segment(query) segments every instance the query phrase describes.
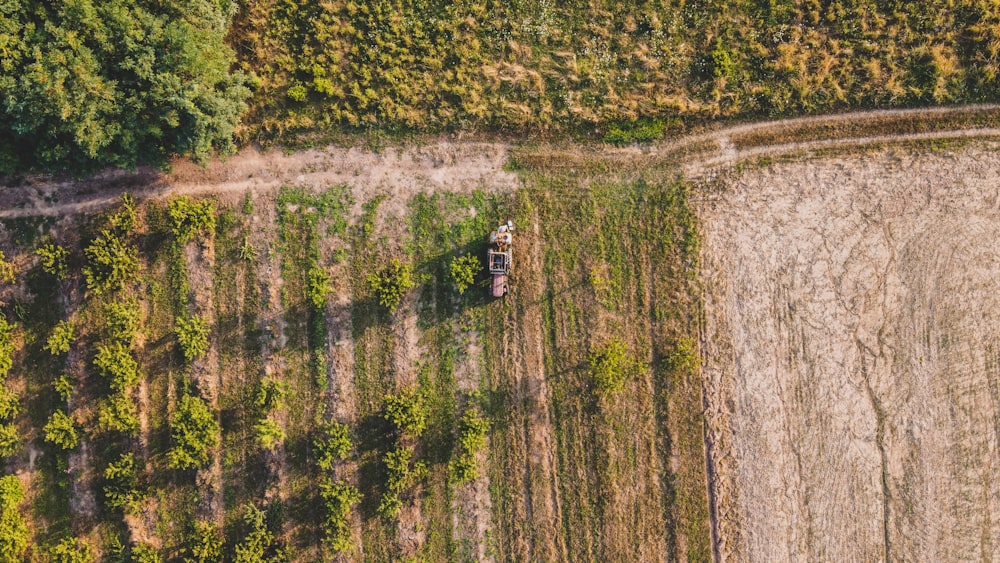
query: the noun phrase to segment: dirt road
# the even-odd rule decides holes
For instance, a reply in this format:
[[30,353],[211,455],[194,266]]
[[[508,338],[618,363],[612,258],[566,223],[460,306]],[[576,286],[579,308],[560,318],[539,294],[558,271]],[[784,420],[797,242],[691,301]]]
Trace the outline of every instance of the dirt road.
[[1000,440],[1000,202],[1000,158],[992,145],[939,154],[891,149],[859,159],[836,158],[776,165],[727,176],[702,205],[706,326],[704,348],[709,434],[713,441],[721,556],[728,560],[990,560],[1000,551],[1000,490],[996,486]]

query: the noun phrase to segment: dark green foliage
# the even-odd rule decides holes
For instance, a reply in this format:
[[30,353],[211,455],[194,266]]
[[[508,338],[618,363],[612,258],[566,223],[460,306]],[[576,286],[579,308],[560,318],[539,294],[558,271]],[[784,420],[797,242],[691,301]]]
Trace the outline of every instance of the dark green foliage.
[[106,505],[111,508],[121,510],[129,515],[137,512],[143,495],[137,488],[138,480],[133,453],[129,452],[121,454],[117,460],[112,462],[105,468],[104,473],[105,484],[103,489]]
[[30,536],[28,528],[24,518],[17,508],[24,499],[25,491],[19,479],[13,475],[8,475],[0,478],[0,561],[21,561],[28,544]]
[[380,304],[391,312],[395,312],[406,293],[416,285],[413,275],[412,266],[397,259],[392,259],[389,264],[377,271],[370,274],[367,279],[368,286],[376,295]]
[[453,458],[449,463],[449,479],[455,483],[462,483],[473,480],[479,475],[476,463],[476,455],[486,444],[486,435],[490,427],[489,421],[485,419],[477,406],[471,405],[465,410],[459,423],[459,436],[456,451]]
[[170,220],[172,233],[179,243],[184,244],[198,236],[210,239],[214,237],[216,226],[216,217],[215,202],[208,199],[195,202],[186,196],[182,196],[171,200],[168,205],[168,213]]
[[591,377],[598,391],[603,394],[618,392],[624,385],[627,379],[636,374],[639,369],[639,363],[629,354],[627,345],[621,339],[612,339],[605,344],[592,350],[588,357],[588,361]]
[[74,339],[74,325],[68,321],[60,321],[54,328],[47,342],[46,348],[51,354],[56,355],[62,354],[68,352]]
[[324,501],[325,517],[322,525],[324,534],[323,543],[336,553],[345,553],[353,548],[350,536],[350,514],[352,506],[362,501],[362,495],[355,487],[343,481],[333,481],[325,476],[320,483],[320,494]]
[[209,462],[209,452],[219,446],[219,425],[214,414],[203,399],[190,395],[183,395],[178,402],[177,408],[170,420],[170,424],[173,447],[167,454],[170,467],[177,469],[203,468]]
[[119,342],[98,345],[94,363],[101,375],[108,379],[112,390],[123,392],[133,387],[138,381],[140,375],[138,364],[127,347]]
[[100,235],[92,241],[90,245],[85,248],[84,252],[88,261],[83,271],[87,282],[88,289],[96,294],[100,294],[107,291],[124,289],[126,285],[137,277],[139,268],[138,250],[133,246],[126,243],[118,235],[108,230],[103,230]]
[[59,280],[63,280],[67,278],[69,273],[67,260],[68,262],[69,253],[68,249],[59,245],[50,243],[38,248],[34,253],[39,257],[43,271],[54,276]]
[[186,360],[190,362],[203,356],[207,353],[209,344],[208,339],[210,330],[205,319],[200,316],[190,316],[176,318],[175,332],[183,354]]
[[452,259],[450,266],[450,272],[451,278],[459,294],[464,294],[465,290],[473,284],[477,275],[482,269],[482,265],[478,257],[471,255],[464,255]]
[[349,434],[349,427],[345,424],[334,421],[323,426],[320,431],[320,435],[314,440],[314,444],[318,467],[324,471],[331,471],[335,463],[346,459],[351,453],[352,445]]
[[57,410],[51,416],[48,423],[44,426],[43,431],[45,434],[45,441],[60,446],[62,449],[67,450],[75,448],[78,443],[79,439],[76,423],[63,410]]
[[224,537],[221,530],[211,522],[203,521],[196,521],[187,542],[184,559],[184,563],[216,563],[223,560]]
[[97,560],[95,552],[90,544],[80,539],[71,537],[66,537],[52,547],[49,552],[51,563],[92,563]]
[[413,450],[400,446],[395,449],[386,453],[383,458],[387,471],[386,489],[382,496],[378,511],[382,516],[391,517],[397,515],[402,505],[401,495],[408,489],[415,485],[417,481],[426,475],[427,469],[423,461],[413,462]]
[[3,5],[0,32],[4,45],[3,62],[0,66],[0,133],[0,173],[25,168],[59,169],[80,172],[103,166],[133,167],[142,162],[160,164],[173,154],[190,155],[202,160],[215,149],[231,150],[233,129],[246,108],[244,102],[249,93],[243,73],[229,73],[234,53],[224,42],[229,3],[198,0],[191,2],[169,2],[109,0],[79,0],[63,3],[8,2]]
[[393,395],[386,396],[384,400],[384,418],[391,423],[401,433],[414,437],[419,437],[423,432],[426,426],[428,413],[424,394],[416,389],[410,388]]
[[111,430],[131,434],[137,434],[139,427],[138,410],[135,402],[124,392],[118,392],[102,400],[98,413],[98,427],[104,430]]

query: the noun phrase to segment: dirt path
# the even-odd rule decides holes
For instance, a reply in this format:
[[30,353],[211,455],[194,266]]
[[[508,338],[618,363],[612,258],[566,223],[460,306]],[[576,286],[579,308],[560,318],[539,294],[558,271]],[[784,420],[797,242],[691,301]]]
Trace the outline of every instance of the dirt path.
[[775,165],[730,176],[703,202],[707,417],[713,444],[721,557],[738,560],[948,560],[991,559],[1000,542],[1000,496],[994,482],[998,473],[1000,350],[1000,191],[1000,160],[994,143],[941,154],[896,149],[868,155],[864,160],[839,158]]
[[[422,191],[467,191],[473,188],[505,188],[517,182],[515,174],[503,170],[509,148],[507,144],[441,140],[427,145],[374,152],[357,148],[330,147],[287,153],[249,148],[230,158],[201,167],[185,160],[176,161],[171,172],[164,174],[149,168],[135,172],[111,171],[82,180],[56,179],[42,174],[8,181],[8,185],[0,186],[0,218],[65,215],[101,210],[117,202],[121,192],[129,191],[141,199],[204,194],[234,194],[269,191],[286,184],[323,188],[341,184],[352,186],[357,204],[379,194],[387,194],[390,200],[408,201],[408,195]],[[891,120],[946,120],[952,117],[984,114],[1000,110],[998,104],[951,107],[868,111],[742,124],[681,137],[646,148],[604,149],[598,153],[649,158],[679,159],[688,177],[700,178],[747,158],[893,142],[1000,136],[1000,128],[960,128],[899,135],[857,135],[830,133],[834,137],[790,143],[735,145],[733,139],[747,139],[754,136],[780,138],[783,134],[868,122],[886,122],[884,129],[892,131]]]

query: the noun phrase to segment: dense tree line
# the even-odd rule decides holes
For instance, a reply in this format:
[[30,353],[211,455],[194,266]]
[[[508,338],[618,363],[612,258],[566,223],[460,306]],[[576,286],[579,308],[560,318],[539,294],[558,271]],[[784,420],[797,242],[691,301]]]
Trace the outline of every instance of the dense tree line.
[[133,167],[142,162],[161,163],[175,153],[203,159],[214,150],[231,150],[233,131],[244,112],[249,91],[244,73],[230,73],[234,52],[223,42],[233,6],[228,0],[155,1],[95,0],[2,0],[0,8],[0,173],[29,168],[64,169],[80,172],[102,166]]

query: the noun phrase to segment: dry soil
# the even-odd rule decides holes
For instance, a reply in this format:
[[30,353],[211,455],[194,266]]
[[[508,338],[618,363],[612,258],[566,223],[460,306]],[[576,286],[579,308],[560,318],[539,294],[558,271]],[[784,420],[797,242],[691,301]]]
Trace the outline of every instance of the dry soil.
[[896,149],[858,156],[786,163],[722,175],[701,202],[705,320],[703,349],[710,462],[713,466],[719,553],[723,559],[760,561],[993,560],[1000,554],[1000,457],[1000,157],[994,144],[978,144],[948,153]]

